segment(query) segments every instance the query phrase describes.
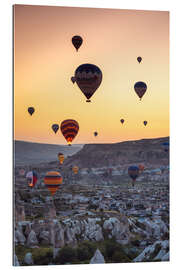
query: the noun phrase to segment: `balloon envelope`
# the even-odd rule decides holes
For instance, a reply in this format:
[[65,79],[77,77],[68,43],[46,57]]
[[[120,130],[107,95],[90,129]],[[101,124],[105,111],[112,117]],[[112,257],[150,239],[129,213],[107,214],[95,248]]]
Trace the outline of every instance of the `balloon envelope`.
[[137,56],[137,61],[140,63],[142,60],[143,59],[139,56],[138,58]]
[[35,109],[33,107],[29,107],[28,110],[29,114],[32,115],[34,113]]
[[64,156],[63,153],[58,153],[58,157],[60,164],[63,164],[64,160]]
[[90,102],[90,99],[100,85],[102,81],[102,73],[100,69],[96,66],[92,64],[82,64],[76,69],[75,74],[76,82],[78,86],[88,100],[85,101]]
[[76,82],[76,78],[75,77],[71,77],[71,82],[72,80],[73,84]]
[[144,169],[145,168],[143,164],[140,164],[139,167],[140,172],[142,172]]
[[57,189],[59,188],[62,183],[63,179],[60,173],[56,171],[50,171],[48,172],[47,172],[44,178],[44,182],[46,187],[47,187],[50,192],[52,196],[56,193]]
[[138,178],[139,172],[139,167],[135,166],[130,166],[128,169],[128,173],[131,178],[131,179],[136,180],[137,176]]
[[73,36],[72,39],[72,43],[76,49],[78,52],[78,50],[82,44],[83,42],[83,41],[82,37],[81,37],[77,35],[75,36]]
[[78,166],[73,166],[72,171],[73,169],[74,174],[77,174],[79,169]]
[[147,121],[145,121],[142,123],[146,126],[147,125]]
[[134,89],[137,95],[138,95],[140,99],[141,101],[141,99],[145,93],[147,89],[147,85],[143,82],[139,81],[140,82],[136,82],[134,86]]
[[122,119],[119,121],[123,124],[124,123],[124,119]]
[[69,145],[71,145],[72,142],[76,136],[79,130],[79,125],[77,121],[70,119],[66,119],[68,120],[64,120],[61,124],[60,128],[62,133],[66,140]]
[[38,179],[37,178],[37,173],[33,171],[29,171],[26,175],[27,183],[28,181],[28,186],[33,188],[35,185]]
[[53,124],[52,127],[52,129],[56,135],[57,130],[58,132],[59,126],[58,124]]
[[94,133],[95,138],[98,134],[98,132],[94,132]]

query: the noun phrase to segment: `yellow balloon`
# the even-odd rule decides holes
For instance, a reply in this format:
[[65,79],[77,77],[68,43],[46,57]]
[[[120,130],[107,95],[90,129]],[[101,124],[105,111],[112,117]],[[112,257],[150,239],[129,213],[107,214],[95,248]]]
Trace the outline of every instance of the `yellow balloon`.
[[58,153],[58,157],[60,164],[63,164],[64,160],[64,155],[62,153]]
[[78,166],[74,166],[72,169],[75,175],[76,174],[77,174],[79,170]]

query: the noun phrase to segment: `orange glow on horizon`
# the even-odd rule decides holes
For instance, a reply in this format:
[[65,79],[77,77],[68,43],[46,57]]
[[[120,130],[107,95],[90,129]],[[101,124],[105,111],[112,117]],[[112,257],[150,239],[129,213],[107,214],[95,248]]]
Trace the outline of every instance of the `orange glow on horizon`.
[[[153,138],[169,136],[169,13],[165,11],[146,11],[128,10],[60,7],[15,5],[14,10],[14,121],[14,136],[16,140],[68,145],[60,130],[55,134],[50,126],[55,123],[60,126],[61,122],[66,119],[75,119],[79,124],[79,132],[71,144],[100,143],[112,143],[129,140],[136,140],[144,138]],[[85,98],[76,83],[72,83],[71,79],[77,67],[85,63],[90,63],[96,65],[101,69],[103,76],[101,85],[91,98],[91,102],[87,103]],[[134,84],[138,81],[144,81],[147,85],[147,90],[141,101],[139,99],[134,90]],[[75,34],[83,37],[83,43],[77,52],[70,41]],[[31,106],[35,108],[34,114],[30,116],[26,109]],[[137,59],[138,55],[142,57],[142,61],[139,65]],[[148,121],[147,127],[142,124],[144,120]],[[125,121],[123,125],[119,122],[122,117]],[[98,136],[94,137],[94,131],[98,131]]]

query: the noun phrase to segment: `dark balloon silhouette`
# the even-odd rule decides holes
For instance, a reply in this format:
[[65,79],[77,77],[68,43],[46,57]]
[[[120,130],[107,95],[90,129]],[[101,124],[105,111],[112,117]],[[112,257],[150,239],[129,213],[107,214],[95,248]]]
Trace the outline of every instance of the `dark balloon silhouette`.
[[100,85],[102,81],[102,73],[100,69],[96,66],[92,64],[82,64],[76,69],[75,74],[76,82],[78,86],[83,93],[87,99],[86,102],[90,102],[90,99]]
[[137,56],[137,60],[140,64],[142,60],[142,58],[140,56],[138,58]]
[[95,138],[98,134],[98,132],[95,131],[94,134]]
[[130,166],[128,169],[128,173],[132,180],[132,186],[134,186],[136,179],[139,175],[139,167],[137,166]]
[[125,120],[123,119],[122,119],[119,121],[123,124]]
[[52,126],[52,130],[54,131],[55,135],[59,129],[59,125],[57,124],[53,124]]
[[141,100],[147,89],[147,87],[146,83],[139,81],[140,82],[136,82],[134,86],[134,89],[136,93],[140,99]]
[[60,128],[62,133],[66,140],[69,145],[71,145],[72,142],[76,136],[79,130],[79,125],[77,121],[70,119],[66,119],[68,120],[64,120],[61,124]]
[[72,39],[72,43],[76,49],[78,52],[78,50],[81,46],[83,42],[83,41],[82,37],[81,37],[77,35],[75,36],[73,36]]
[[32,115],[35,111],[36,110],[32,107],[29,107],[28,110],[29,113],[32,117]]
[[144,126],[146,126],[148,122],[147,121],[143,121]]
[[73,84],[76,82],[76,78],[75,77],[71,77],[71,80]]

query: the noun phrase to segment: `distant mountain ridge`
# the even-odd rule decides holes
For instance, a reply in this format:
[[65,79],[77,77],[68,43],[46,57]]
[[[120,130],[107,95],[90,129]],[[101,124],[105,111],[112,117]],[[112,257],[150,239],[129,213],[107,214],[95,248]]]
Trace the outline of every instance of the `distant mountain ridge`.
[[74,154],[79,151],[82,147],[84,145],[73,145],[71,146],[50,144],[38,143],[22,141],[15,140],[14,143],[14,153],[15,165],[27,165],[31,164],[31,165],[39,163],[46,162],[56,161],[57,159],[57,155],[60,151],[61,152],[66,156]]

